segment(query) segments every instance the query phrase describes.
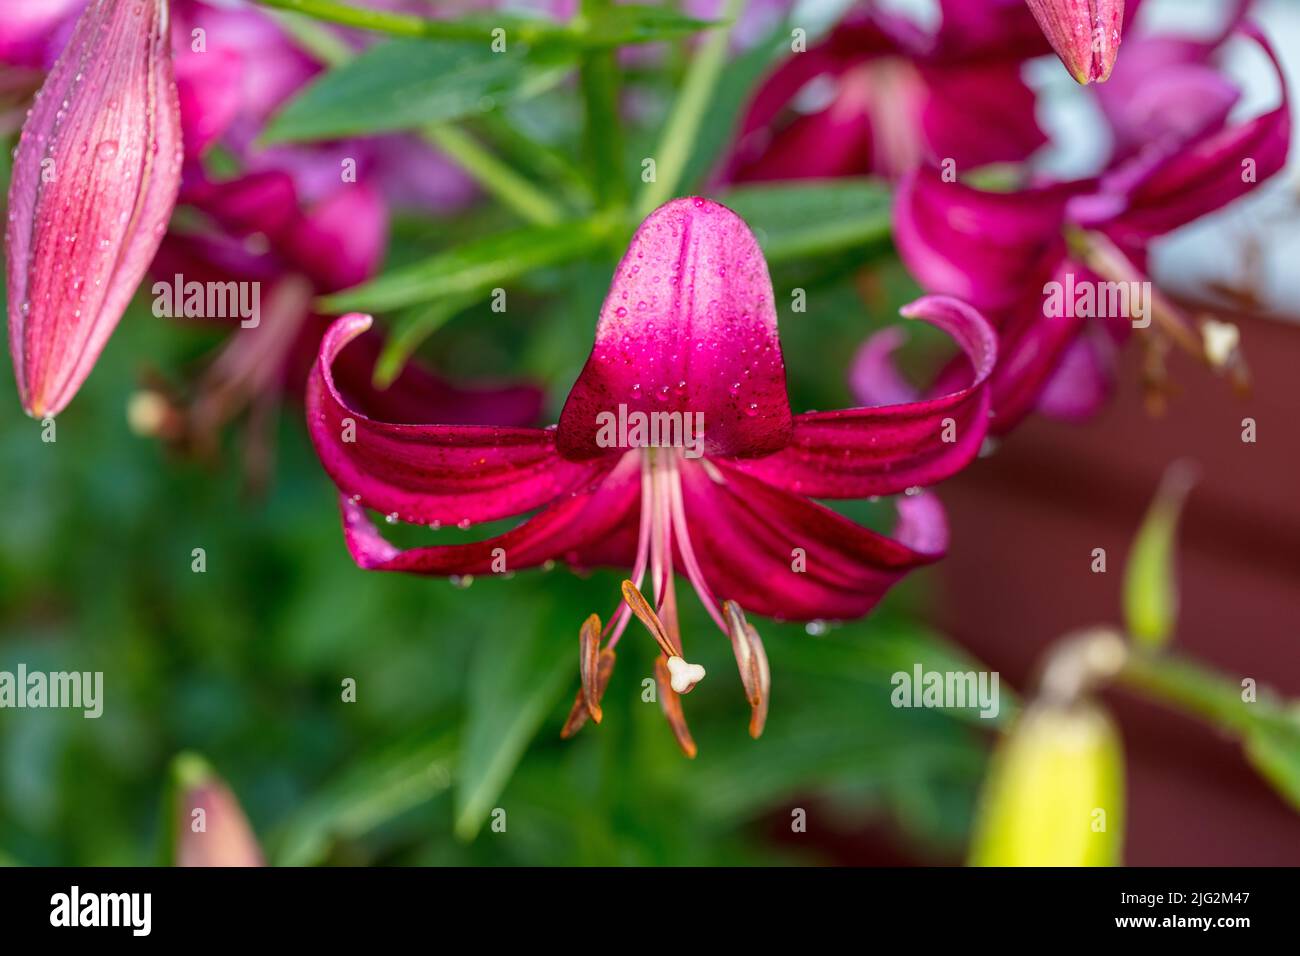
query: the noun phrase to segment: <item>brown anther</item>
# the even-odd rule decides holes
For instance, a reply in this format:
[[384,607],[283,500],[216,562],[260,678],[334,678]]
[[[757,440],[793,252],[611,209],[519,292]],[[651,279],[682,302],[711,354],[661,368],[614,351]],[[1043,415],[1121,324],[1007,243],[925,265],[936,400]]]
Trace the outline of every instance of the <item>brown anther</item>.
[[744,691],[751,708],[750,735],[757,740],[764,729],[770,696],[770,670],[765,650],[758,632],[746,619],[742,609],[734,601],[724,601],[723,608]]
[[658,615],[632,581],[626,579],[622,584],[622,592],[624,599],[631,611],[647,629],[658,644],[665,657],[681,656],[680,650],[675,647]]
[[693,759],[697,753],[697,748],[686,723],[680,697],[671,687],[671,676],[668,669],[666,656],[660,655],[655,662],[655,675],[661,708],[679,746],[686,757]]
[[580,631],[580,673],[582,685],[582,693],[587,712],[594,721],[600,723],[602,716],[597,689],[598,661],[600,653],[601,623],[598,615],[592,613],[584,623]]
[[601,721],[599,703],[608,685],[615,663],[615,652],[608,647],[600,651],[595,667],[594,696],[597,707],[597,715],[591,715],[587,699],[585,686],[579,689],[567,719],[561,731],[561,739],[567,739],[577,733],[585,724],[590,716],[595,716],[596,722]]

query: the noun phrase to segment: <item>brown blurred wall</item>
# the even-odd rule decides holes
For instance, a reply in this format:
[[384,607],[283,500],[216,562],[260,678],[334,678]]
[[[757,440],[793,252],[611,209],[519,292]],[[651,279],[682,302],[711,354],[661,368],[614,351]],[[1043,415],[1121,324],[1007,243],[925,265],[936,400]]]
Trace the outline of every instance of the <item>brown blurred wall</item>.
[[[948,558],[928,574],[940,597],[935,622],[1020,690],[1026,689],[1036,662],[1055,637],[1084,625],[1117,621],[1126,548],[1168,463],[1182,457],[1198,463],[1202,475],[1184,514],[1180,535],[1181,616],[1175,646],[1239,680],[1244,677],[1300,697],[1300,327],[1266,320],[1242,320],[1242,341],[1254,378],[1253,394],[1244,400],[1206,370],[1187,362],[1170,364],[1181,390],[1162,419],[1145,412],[1138,384],[1138,349],[1127,348],[1119,376],[1117,397],[1099,417],[1083,426],[1033,418],[1005,440],[997,451],[940,489],[950,513],[953,540]],[[1123,728],[1130,793],[1126,859],[1130,865],[1300,865],[1300,816],[1254,775],[1234,743],[1203,724],[1119,692],[1111,698]],[[1249,416],[1257,421],[1257,443],[1243,444],[1241,421]],[[1091,573],[1092,551],[1106,548],[1108,573]]]

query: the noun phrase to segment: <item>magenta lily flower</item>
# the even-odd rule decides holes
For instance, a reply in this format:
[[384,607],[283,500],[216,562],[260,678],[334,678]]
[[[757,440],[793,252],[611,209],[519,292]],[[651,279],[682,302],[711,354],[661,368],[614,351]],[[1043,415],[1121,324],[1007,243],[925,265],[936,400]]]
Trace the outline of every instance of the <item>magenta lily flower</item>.
[[[938,559],[946,544],[946,526],[935,496],[915,493],[960,469],[976,455],[985,435],[988,401],[985,385],[997,357],[994,337],[983,317],[961,302],[944,297],[921,299],[904,312],[943,328],[960,344],[973,371],[952,393],[917,403],[793,415],[789,405],[772,288],[763,255],[745,222],[720,204],[699,198],[673,200],[650,215],[632,238],[601,312],[593,350],[554,428],[534,429],[395,424],[366,418],[347,401],[334,375],[337,360],[372,323],[368,315],[345,315],[326,334],[308,389],[308,423],[321,461],[340,490],[346,544],[361,568],[445,576],[512,571],[560,560],[577,569],[607,565],[631,569],[621,604],[606,626],[593,614],[580,629],[582,686],[565,734],[600,716],[599,700],[613,664],[614,649],[633,615],[645,625],[659,646],[660,700],[684,752],[695,753],[678,700],[704,673],[684,659],[673,573],[683,572],[713,620],[733,644],[757,737],[766,713],[769,680],[765,652],[746,613],[786,619],[853,618],[866,613],[907,571]],[[467,526],[541,510],[511,530],[481,542],[400,550],[382,539],[366,509],[409,523]],[[863,528],[810,499],[867,497],[909,491],[898,503],[899,521],[893,539]]]
[[1025,0],[1051,45],[1072,77],[1081,84],[1107,81],[1118,56],[1125,16],[1125,0]]
[[[988,314],[999,330],[1001,358],[992,383],[995,432],[1006,432],[1036,407],[1075,418],[1088,413],[1107,392],[1099,383],[1114,345],[1149,323],[1147,375],[1152,388],[1165,384],[1160,359],[1170,345],[1179,347],[1216,370],[1241,381],[1245,371],[1232,328],[1215,320],[1189,316],[1151,284],[1147,267],[1148,247],[1155,240],[1247,194],[1284,167],[1289,149],[1291,125],[1288,90],[1272,49],[1255,27],[1241,28],[1262,45],[1278,72],[1282,103],[1276,108],[1241,124],[1200,124],[1195,136],[1163,138],[1094,179],[1040,184],[1014,192],[984,192],[962,183],[944,182],[936,170],[922,170],[904,180],[897,195],[895,240],[905,263],[929,291],[962,297]],[[1151,290],[1149,314],[1089,314],[1087,309],[1047,307],[1056,291],[1084,289]]]
[[819,43],[788,58],[761,84],[744,117],[723,178],[732,181],[822,178],[873,173],[895,178],[923,164],[953,159],[961,170],[990,163],[1022,161],[1047,141],[1034,116],[1035,95],[1020,77],[1023,60],[1046,52],[1046,46],[1021,0],[943,0],[941,26],[931,35],[906,18],[883,12],[875,3],[856,7]]
[[9,339],[23,409],[36,418],[57,414],[66,406],[88,374],[126,308],[164,234],[178,192],[182,157],[179,112],[172,66],[166,0],[94,0],[80,17],[70,40],[45,81],[18,143],[10,192],[7,251]]

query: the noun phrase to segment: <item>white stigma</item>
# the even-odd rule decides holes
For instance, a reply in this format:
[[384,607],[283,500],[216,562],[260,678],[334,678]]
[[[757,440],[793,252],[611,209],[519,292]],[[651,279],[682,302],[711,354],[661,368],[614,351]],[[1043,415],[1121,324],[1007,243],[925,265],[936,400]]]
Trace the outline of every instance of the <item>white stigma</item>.
[[688,692],[700,681],[705,677],[706,672],[703,666],[686,662],[682,657],[672,656],[667,661],[671,687],[677,694],[684,694]]
[[1202,326],[1203,343],[1206,356],[1215,368],[1221,368],[1228,362],[1239,345],[1240,335],[1238,327],[1232,324],[1207,319]]

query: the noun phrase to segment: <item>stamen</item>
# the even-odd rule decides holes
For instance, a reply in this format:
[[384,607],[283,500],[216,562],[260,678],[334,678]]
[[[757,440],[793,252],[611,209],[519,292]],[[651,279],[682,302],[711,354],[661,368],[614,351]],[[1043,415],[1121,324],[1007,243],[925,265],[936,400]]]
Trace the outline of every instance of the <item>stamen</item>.
[[702,604],[721,631],[726,632],[727,627],[701,571],[692,543],[685,514],[679,463],[674,459],[671,470],[669,491],[670,497],[670,511],[675,539],[687,576]]
[[659,645],[664,657],[680,657],[680,651],[670,642],[668,634],[659,616],[646,600],[642,593],[632,581],[626,579],[622,584],[622,591],[625,602],[631,611],[646,628]]
[[756,629],[748,623],[741,608],[734,601],[725,601],[723,607],[729,626],[729,633],[745,693],[751,707],[750,735],[757,740],[765,726],[770,695],[770,671],[764,647]]
[[[649,558],[652,523],[653,475],[649,456],[643,454],[641,458],[642,464],[642,483],[637,550],[631,577],[637,588],[642,586]],[[624,631],[631,616],[630,606],[624,602],[619,607],[610,622],[607,647],[612,650],[616,646]]]
[[598,615],[592,614],[584,623],[580,632],[580,664],[581,686],[577,693],[569,715],[561,731],[561,737],[566,739],[576,733],[586,722],[589,717],[598,723],[603,719],[600,703],[611,675],[615,661],[615,654],[610,648],[600,649],[601,624]]
[[599,724],[602,718],[596,685],[600,647],[601,624],[598,615],[591,614],[580,630],[580,673],[584,698],[587,710],[593,720]]

